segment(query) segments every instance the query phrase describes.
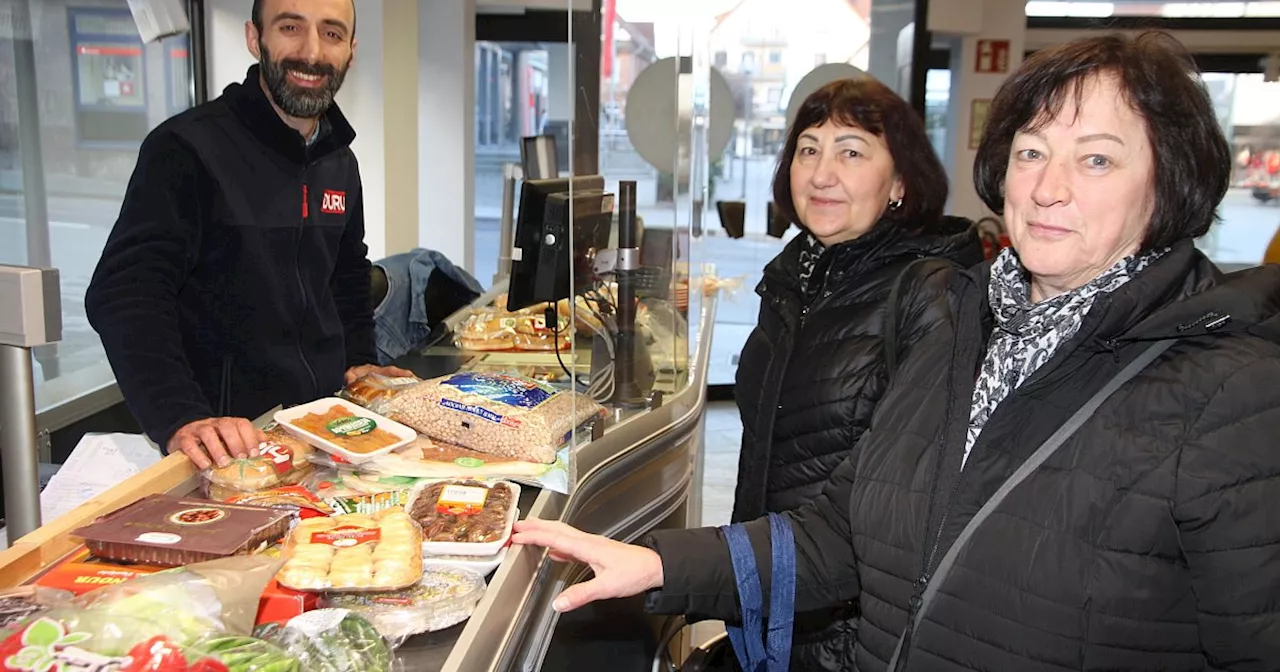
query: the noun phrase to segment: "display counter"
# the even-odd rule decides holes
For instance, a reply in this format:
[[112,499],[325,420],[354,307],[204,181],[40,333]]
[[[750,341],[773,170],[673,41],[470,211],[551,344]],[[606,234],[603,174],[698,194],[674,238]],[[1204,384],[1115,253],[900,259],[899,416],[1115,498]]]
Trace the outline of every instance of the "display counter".
[[[577,481],[570,495],[528,487],[521,492],[521,517],[563,521],[583,530],[628,542],[658,527],[683,527],[700,524],[702,419],[706,396],[706,372],[716,309],[716,298],[696,294],[689,305],[685,345],[674,348],[675,361],[655,367],[661,372],[650,406],[643,408],[609,408],[609,416],[592,430],[591,437],[578,437],[575,450]],[[468,621],[448,630],[415,636],[397,652],[405,670],[477,671],[539,668],[554,638],[571,637],[550,604],[562,589],[583,579],[588,570],[585,566],[552,562],[543,549],[514,546],[489,580],[487,592]],[[189,495],[200,490],[197,471],[183,455],[170,455],[152,467],[19,540],[0,554],[0,589],[26,584],[81,546],[69,533],[98,517],[153,493]],[[509,355],[461,353],[445,345],[423,352],[419,365],[481,370],[510,365]],[[638,623],[648,623],[652,630],[647,639],[655,639],[657,624],[634,613]],[[583,363],[570,355],[567,367],[579,366]],[[440,375],[434,372],[414,369],[420,375]],[[493,300],[490,292],[480,302]]]

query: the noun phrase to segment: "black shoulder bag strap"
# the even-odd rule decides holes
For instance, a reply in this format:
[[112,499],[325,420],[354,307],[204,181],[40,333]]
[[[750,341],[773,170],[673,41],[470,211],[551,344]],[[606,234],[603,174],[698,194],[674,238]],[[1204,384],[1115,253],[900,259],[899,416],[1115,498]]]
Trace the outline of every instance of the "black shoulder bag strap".
[[978,528],[1015,488],[1057,451],[1098,409],[1110,396],[1173,345],[1177,339],[1168,339],[1155,342],[1118,373],[1063,424],[1010,476],[972,518],[943,557],[921,596],[921,603],[900,638],[887,668],[888,672],[895,672],[903,654],[904,645],[908,637],[921,623],[925,614],[954,565],[957,558]]

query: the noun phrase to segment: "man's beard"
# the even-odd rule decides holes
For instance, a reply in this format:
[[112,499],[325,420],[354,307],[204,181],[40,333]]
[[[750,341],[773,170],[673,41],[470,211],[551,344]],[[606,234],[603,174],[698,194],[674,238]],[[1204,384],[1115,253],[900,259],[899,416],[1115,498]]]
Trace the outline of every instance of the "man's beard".
[[[265,44],[260,39],[261,65],[264,80],[272,98],[284,113],[292,117],[308,119],[320,117],[333,103],[335,95],[341,87],[351,63],[350,59],[340,70],[327,63],[310,64],[296,59],[284,59],[277,61],[272,58]],[[316,89],[308,89],[295,86],[287,80],[289,70],[308,75],[325,76],[324,85]]]

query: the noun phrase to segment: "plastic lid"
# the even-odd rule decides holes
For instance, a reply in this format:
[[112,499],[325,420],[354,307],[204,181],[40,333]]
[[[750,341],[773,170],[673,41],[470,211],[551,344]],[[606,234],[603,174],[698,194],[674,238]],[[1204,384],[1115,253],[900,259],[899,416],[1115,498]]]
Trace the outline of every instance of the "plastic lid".
[[470,617],[486,588],[485,581],[479,573],[463,568],[429,564],[424,565],[423,579],[413,587],[398,591],[373,594],[342,594],[327,596],[324,606],[351,610],[367,618],[382,635],[393,639],[407,637],[417,633],[441,630],[457,624]]

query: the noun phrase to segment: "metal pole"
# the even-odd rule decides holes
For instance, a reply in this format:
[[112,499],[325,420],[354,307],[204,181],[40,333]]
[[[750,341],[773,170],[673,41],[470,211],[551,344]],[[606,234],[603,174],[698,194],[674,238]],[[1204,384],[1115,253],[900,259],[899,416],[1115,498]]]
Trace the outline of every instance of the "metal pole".
[[41,523],[36,417],[31,353],[27,348],[0,344],[0,398],[5,400],[0,406],[0,462],[3,468],[3,492],[8,539],[10,546],[19,538],[37,529]]
[[51,268],[51,261],[46,194],[42,161],[34,40],[28,0],[20,0],[14,4],[15,39],[14,46],[19,130],[26,228],[27,266]]
[[493,279],[494,284],[509,276],[514,235],[514,210],[516,182],[521,177],[522,173],[520,166],[510,163],[504,164],[503,179],[502,211],[500,221],[500,238],[498,264]]
[[617,332],[615,336],[614,381],[614,391],[611,402],[622,407],[638,408],[648,404],[647,390],[643,389],[637,376],[638,354],[639,345],[635,334],[636,302],[633,273],[639,269],[636,217],[636,181],[623,180],[618,183],[618,213],[617,318]]
[[[52,268],[48,209],[42,155],[33,26],[30,10],[30,0],[19,0],[14,3],[14,58],[22,173],[27,255],[25,266]],[[35,350],[45,380],[55,378],[60,374],[56,344],[41,347]]]
[[191,76],[191,104],[194,106],[208,101],[208,84],[206,51],[203,47],[206,33],[204,0],[188,0],[188,17],[190,25],[190,30],[188,38],[189,50],[189,65]]
[[742,197],[743,201],[747,201],[747,179],[752,136],[751,129],[751,123],[753,115],[753,91],[751,85],[751,73],[749,69],[745,74],[745,82],[746,86],[745,97],[744,123],[743,154]]

